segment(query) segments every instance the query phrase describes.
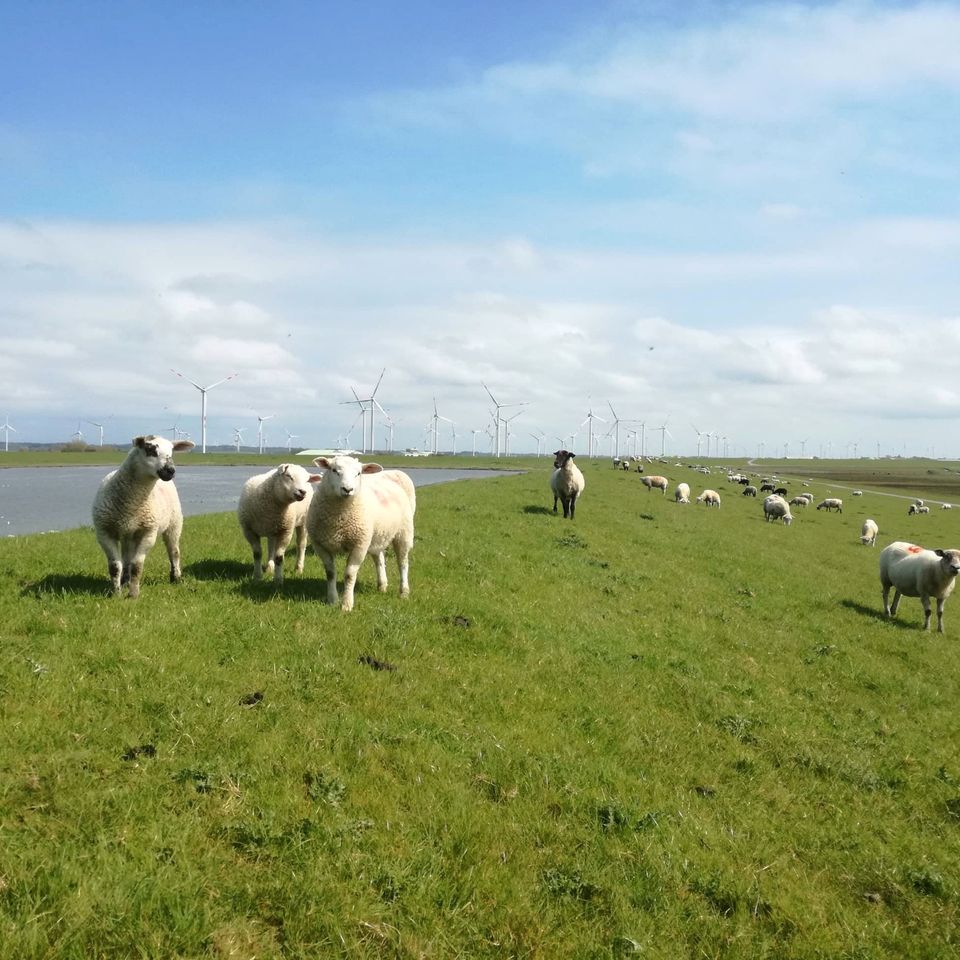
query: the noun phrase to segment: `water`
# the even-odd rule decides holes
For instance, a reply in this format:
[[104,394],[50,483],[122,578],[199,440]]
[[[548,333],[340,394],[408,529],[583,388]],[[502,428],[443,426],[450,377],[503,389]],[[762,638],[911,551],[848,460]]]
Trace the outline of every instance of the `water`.
[[[0,470],[0,537],[59,531],[92,525],[91,508],[99,483],[111,469],[100,466],[83,467],[11,468]],[[244,481],[270,467],[244,466],[178,466],[175,480],[185,516],[236,510]],[[503,475],[502,471],[434,468],[404,469],[417,487],[430,484]]]

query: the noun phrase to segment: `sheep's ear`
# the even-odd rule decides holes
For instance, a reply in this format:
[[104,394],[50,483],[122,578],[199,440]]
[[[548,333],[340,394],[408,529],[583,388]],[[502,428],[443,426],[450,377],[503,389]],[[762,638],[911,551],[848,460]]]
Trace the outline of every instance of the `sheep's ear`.
[[285,463],[277,466],[277,473],[280,474],[289,475],[290,471],[289,470],[290,465]]
[[941,549],[937,549],[933,551],[937,556],[942,557],[945,555],[943,550]]
[[317,483],[323,480],[323,474],[312,474],[308,476],[308,482],[313,483]]
[[575,454],[571,452],[571,453],[568,454],[568,459],[575,459]]
[[142,449],[144,447],[146,438],[143,435],[135,437],[132,441],[133,445]]
[[330,464],[329,460],[325,457],[320,456],[313,459],[313,465],[321,467],[325,469],[330,469]]
[[361,473],[364,474],[373,474],[382,472],[383,468],[380,464],[374,463],[367,463],[362,466]]
[[173,449],[175,452],[186,451],[194,448],[195,444],[192,440],[178,440],[173,445]]

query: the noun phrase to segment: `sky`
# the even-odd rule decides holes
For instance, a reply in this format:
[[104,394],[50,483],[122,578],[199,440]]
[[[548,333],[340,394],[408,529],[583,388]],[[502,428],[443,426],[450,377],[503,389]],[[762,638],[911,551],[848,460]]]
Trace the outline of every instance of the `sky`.
[[[359,398],[375,397],[393,422],[393,447],[432,447],[435,423],[439,449],[491,450],[493,394],[509,424],[511,451],[615,452],[614,413],[620,421],[619,451],[679,455],[888,456],[960,457],[960,2],[716,2],[527,0],[364,2],[0,2],[0,412],[15,429],[9,441],[63,442],[75,435],[125,446],[135,434],[185,432],[200,443],[200,386],[222,382],[208,393],[207,443],[256,445],[259,428],[269,446],[362,448]],[[377,409],[375,445],[389,444],[388,419]]]

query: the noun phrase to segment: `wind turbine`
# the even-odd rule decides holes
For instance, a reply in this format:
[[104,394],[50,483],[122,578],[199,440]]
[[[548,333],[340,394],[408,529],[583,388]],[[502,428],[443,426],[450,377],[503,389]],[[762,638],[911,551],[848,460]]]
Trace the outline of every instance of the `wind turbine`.
[[275,417],[275,415],[261,416],[263,415],[257,415],[258,423],[258,451],[261,456],[263,454],[264,450],[263,423],[266,421]]
[[805,446],[809,439],[807,438],[800,441],[801,449],[801,458],[805,458]]
[[437,407],[436,398],[433,398],[434,408],[434,412],[427,425],[427,429],[432,432],[432,451],[435,456],[438,452],[438,425],[441,420],[449,423],[453,426],[453,421],[443,416],[439,415]]
[[171,368],[171,372],[190,383],[201,392],[201,452],[206,453],[207,409],[207,392],[215,387],[220,385],[238,376],[238,374],[234,373],[205,387],[199,384],[182,374]]
[[88,420],[87,422],[92,425],[99,429],[99,446],[102,447],[103,446],[104,426],[103,424]]
[[584,421],[580,424],[580,428],[589,422],[588,433],[588,457],[593,458],[593,445],[594,437],[593,420],[599,420],[600,422],[607,423],[604,419],[594,414],[588,397],[588,414]]
[[476,436],[480,433],[485,432],[481,429],[471,429],[472,437],[472,456],[476,457]]
[[541,430],[539,436],[531,431],[530,436],[536,441],[537,445],[537,449],[536,456],[539,458],[541,455],[541,445],[545,439],[545,435]]
[[691,423],[692,428],[693,428],[697,435],[697,458],[699,459],[701,455],[701,448],[702,438],[705,434],[700,431],[696,426]]
[[510,422],[520,415],[524,411],[519,411],[503,421],[505,430],[505,455],[510,456],[510,438],[512,435],[510,428]]
[[620,453],[620,424],[624,422],[635,422],[621,420],[612,406],[609,400],[607,401],[614,419],[607,436],[613,435],[614,441],[614,447],[613,456],[619,459]]
[[665,435],[669,434],[673,440],[673,436],[667,428],[665,421],[669,419],[669,415],[665,420],[664,423],[655,429],[661,431],[661,458],[665,457]]
[[492,400],[496,408],[495,417],[495,441],[496,445],[495,454],[499,459],[501,452],[501,445],[500,441],[501,435],[501,431],[500,426],[501,422],[506,422],[501,415],[501,411],[502,407],[521,406],[529,405],[526,401],[522,402],[502,403],[496,400],[492,393],[482,380],[481,384]]
[[5,415],[5,421],[3,425],[0,425],[0,429],[5,430],[5,452],[9,452],[9,431],[18,432],[14,426],[10,424],[8,415]]
[[379,408],[386,416],[386,412],[376,399],[376,394],[385,373],[384,367],[369,397],[365,398],[360,398],[355,389],[351,387],[354,397],[354,401],[344,401],[340,403],[358,403],[364,413],[363,440],[361,445],[363,454],[367,452],[366,412],[369,408],[370,421],[369,428],[369,452],[373,452],[375,448],[375,408]]
[[242,438],[242,434],[246,428],[235,427],[234,430],[234,440],[237,452],[241,451],[240,450],[241,442]]
[[78,427],[76,432],[72,435],[71,439],[79,443],[83,441],[84,437],[81,429],[80,422],[78,422]]
[[298,435],[291,434],[286,428],[284,428],[287,438],[286,448],[288,453],[291,452],[292,440],[298,438]]

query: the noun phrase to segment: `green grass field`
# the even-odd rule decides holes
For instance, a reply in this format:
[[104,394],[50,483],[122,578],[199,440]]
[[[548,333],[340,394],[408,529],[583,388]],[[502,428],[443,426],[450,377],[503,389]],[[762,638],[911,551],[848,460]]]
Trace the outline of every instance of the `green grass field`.
[[398,599],[393,558],[389,594],[377,594],[370,562],[362,568],[353,614],[325,606],[321,563],[310,553],[304,577],[289,575],[283,589],[251,581],[251,558],[232,514],[187,518],[183,535],[184,582],[168,585],[162,545],[149,554],[139,601],[108,598],[105,562],[90,529],[2,540],[0,599],[0,958],[620,958],[943,958],[960,952],[960,599],[947,601],[945,634],[923,633],[919,600],[904,598],[897,621],[882,618],[876,550],[857,542],[864,516],[878,520],[881,545],[904,538],[932,546],[960,546],[960,509],[908,518],[906,495],[960,501],[956,463],[895,464],[897,484],[860,473],[813,474],[811,462],[761,465],[812,478],[813,493],[844,496],[843,515],[796,509],[792,527],[764,523],[761,505],[722,478],[660,463],[670,480],[719,489],[721,510],[679,505],[640,486],[638,477],[580,457],[588,485],[573,523],[552,515],[548,460],[525,459],[526,474],[420,489],[409,601]]

